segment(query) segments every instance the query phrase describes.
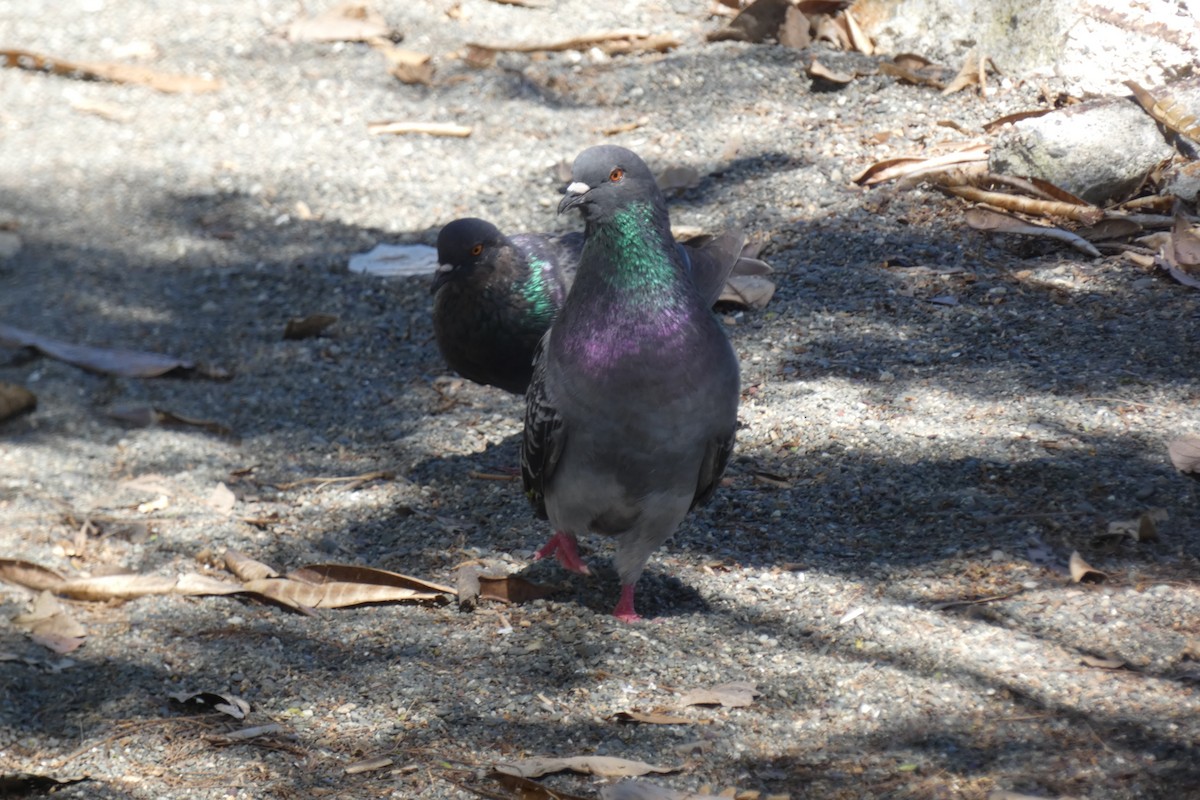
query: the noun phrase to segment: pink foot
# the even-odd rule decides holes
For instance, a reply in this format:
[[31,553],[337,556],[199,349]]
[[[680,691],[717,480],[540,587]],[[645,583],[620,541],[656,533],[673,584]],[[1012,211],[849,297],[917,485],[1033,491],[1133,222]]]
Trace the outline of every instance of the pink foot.
[[589,576],[590,571],[579,555],[574,537],[564,531],[557,531],[542,548],[535,553],[534,560],[538,560],[554,555],[562,566],[570,571]]
[[622,622],[631,623],[642,619],[635,610],[634,605],[634,584],[629,584],[622,587],[620,598],[618,603],[612,615]]

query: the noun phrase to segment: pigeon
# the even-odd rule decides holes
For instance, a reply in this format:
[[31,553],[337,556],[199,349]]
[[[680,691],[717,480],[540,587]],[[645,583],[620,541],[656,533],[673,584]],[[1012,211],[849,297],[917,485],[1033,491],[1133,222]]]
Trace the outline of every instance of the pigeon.
[[639,619],[634,604],[635,586],[651,553],[666,541],[690,511],[712,497],[733,450],[739,397],[739,366],[734,350],[693,280],[671,236],[666,203],[648,168],[635,153],[617,146],[596,146],[583,151],[574,162],[571,181],[558,213],[578,208],[585,222],[584,242],[574,283],[550,329],[539,344],[527,396],[521,456],[523,486],[538,516],[549,520],[555,532],[536,558],[555,556],[566,569],[585,574],[588,570],[578,553],[576,536],[587,531],[616,537],[615,565],[623,588],[613,615],[626,622]]
[[560,265],[577,263],[583,236],[577,233],[549,236],[529,234],[507,237],[488,221],[467,217],[447,224],[439,233],[437,244],[439,266],[433,282],[433,324],[436,341],[446,363],[463,377],[483,385],[492,385],[514,394],[524,394],[532,372],[533,352],[566,297],[573,273]]
[[[574,278],[584,240],[582,233],[505,235],[491,223],[477,218],[461,218],[448,223],[439,233],[437,244],[439,265],[432,284],[434,333],[440,351],[447,364],[459,374],[476,383],[495,386],[514,394],[524,394],[531,377],[535,347],[562,305]],[[771,271],[763,262],[742,255],[745,235],[731,231],[715,237],[697,237],[677,246],[687,268],[709,306],[717,301],[731,272],[738,274],[760,274]]]

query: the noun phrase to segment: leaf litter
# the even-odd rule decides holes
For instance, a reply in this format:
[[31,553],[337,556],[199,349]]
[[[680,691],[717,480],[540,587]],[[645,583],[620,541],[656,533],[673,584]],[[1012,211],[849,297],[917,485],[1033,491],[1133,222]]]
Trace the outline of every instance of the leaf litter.
[[230,376],[224,369],[201,366],[192,361],[153,352],[98,347],[74,344],[0,323],[0,345],[11,347],[29,347],[45,355],[95,373],[124,377],[145,378],[158,377],[174,373],[185,374],[191,373],[215,379],[225,379]]

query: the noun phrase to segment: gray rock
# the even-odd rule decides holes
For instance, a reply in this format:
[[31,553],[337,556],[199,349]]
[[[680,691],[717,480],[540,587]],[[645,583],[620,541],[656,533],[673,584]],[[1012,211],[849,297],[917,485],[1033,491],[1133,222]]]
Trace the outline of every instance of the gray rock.
[[1133,190],[1151,170],[1174,152],[1158,129],[1154,120],[1132,101],[1121,99],[1084,104],[1015,123],[1000,134],[990,150],[989,167],[993,172],[1017,176],[1042,178],[1090,202],[1100,204]]
[[1121,81],[1131,79],[1146,83],[1163,83],[1192,69],[1200,52],[1196,4],[1138,3],[1133,0],[1113,0],[1103,3],[1074,0],[876,0],[857,10],[863,27],[884,53],[915,52],[952,63],[974,48],[992,58],[1002,72],[1022,78],[1037,77],[1060,81],[1073,91],[1106,94],[1121,91]]

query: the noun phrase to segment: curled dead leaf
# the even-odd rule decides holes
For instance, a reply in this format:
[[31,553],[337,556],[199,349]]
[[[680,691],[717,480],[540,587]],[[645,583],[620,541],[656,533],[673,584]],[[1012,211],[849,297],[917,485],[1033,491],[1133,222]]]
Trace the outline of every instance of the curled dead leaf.
[[833,70],[826,67],[814,58],[808,66],[806,70],[808,77],[834,84],[847,84],[853,81],[854,76],[848,73]]
[[1099,583],[1108,578],[1106,574],[1090,566],[1082,557],[1078,551],[1073,551],[1069,560],[1069,569],[1072,582],[1080,583]]
[[[790,0],[755,0],[737,14],[725,27],[709,33],[707,37],[707,41],[739,41],[751,43],[761,43],[776,36],[780,29],[785,23],[788,10],[791,6]],[[808,23],[806,18],[803,24],[807,27]]]
[[338,317],[332,314],[322,313],[315,313],[302,317],[289,319],[285,327],[283,338],[287,340],[294,340],[315,337],[338,321]]
[[224,553],[224,562],[227,569],[240,579],[245,581],[276,577],[280,574],[268,565],[252,558],[238,550],[231,548]]
[[679,768],[656,766],[644,762],[605,756],[580,756],[566,758],[538,757],[496,764],[495,770],[501,773],[527,778],[533,778],[548,774],[564,771],[569,771],[606,777],[630,777],[654,773],[665,774],[677,771]]
[[1088,666],[1103,669],[1115,670],[1124,667],[1125,663],[1119,659],[1110,659],[1092,656],[1084,653],[1080,658],[1081,662]]
[[694,689],[687,692],[681,697],[679,702],[680,706],[699,705],[719,705],[725,707],[745,707],[751,705],[755,696],[759,694],[754,683],[747,681],[735,681],[708,688]]
[[216,79],[159,72],[143,66],[121,63],[99,62],[74,62],[23,50],[3,49],[0,53],[0,66],[12,67],[43,72],[74,79],[103,81],[112,83],[141,85],[166,93],[203,93],[217,91],[222,87],[222,83]]
[[193,362],[153,352],[104,348],[73,344],[0,323],[0,345],[31,348],[45,355],[95,373],[138,378],[158,377],[178,371],[185,373],[193,372],[212,378],[223,379],[228,377],[228,373],[218,368],[202,368]]
[[767,306],[775,291],[776,285],[771,279],[761,275],[732,275],[727,279],[718,299],[718,303],[728,303],[748,309],[761,310]]
[[488,575],[479,575],[480,591],[481,597],[512,604],[521,604],[551,596],[556,590],[552,587],[537,584],[515,575],[492,576]]
[[1092,257],[1100,257],[1100,252],[1089,242],[1074,233],[1053,226],[1032,224],[1003,213],[989,209],[979,208],[971,208],[966,213],[965,218],[969,226],[975,229],[989,232],[1018,234],[1056,239],[1064,242]]
[[14,584],[38,591],[47,590],[54,590],[66,580],[54,571],[34,563],[18,559],[1,558],[0,563],[0,581]]

